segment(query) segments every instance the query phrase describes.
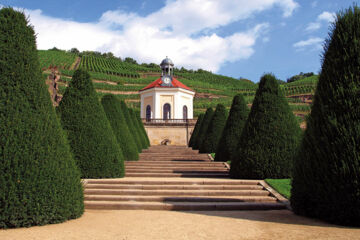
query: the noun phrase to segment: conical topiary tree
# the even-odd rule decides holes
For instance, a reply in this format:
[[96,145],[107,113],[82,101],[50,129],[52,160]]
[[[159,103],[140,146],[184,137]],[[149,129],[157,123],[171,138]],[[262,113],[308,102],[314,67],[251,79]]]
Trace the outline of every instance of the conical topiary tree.
[[227,116],[227,112],[225,108],[222,104],[218,104],[212,118],[210,122],[203,141],[201,147],[200,145],[199,152],[202,153],[212,153],[216,152],[218,144],[224,128],[226,122]]
[[136,129],[135,125],[131,116],[128,108],[125,102],[123,101],[120,102],[120,103],[122,111],[126,120],[128,127],[133,138],[135,142],[139,153],[141,153],[142,149],[142,145],[141,142],[140,137],[137,130]]
[[121,109],[120,100],[116,96],[112,95],[106,95],[102,98],[101,102],[114,133],[117,138],[118,143],[119,143],[123,153],[125,160],[131,161],[132,160],[138,160],[139,157],[137,148],[134,140],[129,130],[123,113]]
[[206,110],[204,117],[202,121],[198,135],[194,142],[194,144],[192,148],[195,150],[199,149],[203,141],[207,130],[210,122],[214,113],[213,109],[211,107]]
[[249,110],[244,99],[243,95],[239,94],[233,98],[233,100],[229,115],[217,148],[215,157],[214,161],[220,161],[225,162],[231,160],[235,156],[238,149],[238,144],[241,134],[249,113]]
[[61,118],[61,122],[64,129],[67,133],[73,155],[81,171],[83,178],[101,178],[120,177],[124,176],[124,158],[120,147],[113,132],[102,106],[98,99],[89,75],[86,71],[80,70],[75,71],[71,82],[66,90],[57,110]]
[[267,74],[262,77],[248,118],[245,125],[239,141],[237,154],[231,161],[230,175],[233,178],[262,179],[269,178],[285,178],[290,177],[293,159],[299,144],[301,133],[300,127],[285,98],[283,92],[280,88],[274,76],[270,74]]
[[134,111],[135,113],[135,115],[138,121],[138,123],[140,127],[140,129],[145,139],[146,145],[148,148],[150,145],[150,141],[149,139],[143,123],[140,117],[140,113],[138,111]]
[[10,8],[1,8],[0,14],[0,137],[0,228],[24,227],[62,222],[68,219],[76,218],[82,215],[84,207],[83,202],[83,192],[80,180],[80,173],[71,155],[68,143],[53,108],[45,82],[41,75],[39,62],[37,53],[35,36],[33,28],[29,25],[23,13],[18,12]]
[[139,136],[142,148],[142,149],[146,149],[148,147],[146,142],[146,138],[141,129],[141,127],[138,121],[138,118],[135,113],[133,109],[129,108],[129,112],[138,135]]
[[200,128],[202,121],[204,117],[204,114],[203,113],[199,115],[193,131],[193,132],[189,141],[189,147],[193,147],[194,143],[195,142],[197,137],[200,130]]
[[322,66],[311,112],[307,121],[307,128],[299,152],[295,160],[292,184],[291,199],[291,205],[295,213],[318,218],[337,224],[346,225],[360,226],[360,90],[360,47],[359,43],[360,35],[360,8],[356,6],[338,14],[328,38],[325,42]]

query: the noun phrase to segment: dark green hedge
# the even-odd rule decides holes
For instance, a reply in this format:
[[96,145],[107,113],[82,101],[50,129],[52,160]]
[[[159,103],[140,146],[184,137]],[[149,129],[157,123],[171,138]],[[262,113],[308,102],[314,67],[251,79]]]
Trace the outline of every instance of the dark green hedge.
[[212,153],[216,152],[218,144],[224,128],[226,121],[227,117],[227,113],[225,108],[222,104],[218,104],[212,118],[210,122],[203,141],[199,149],[200,154],[201,153]]
[[83,212],[83,192],[80,180],[80,173],[71,155],[68,143],[53,108],[47,88],[41,74],[37,53],[35,36],[33,28],[29,25],[23,13],[17,12],[10,8],[2,8],[0,12],[0,158],[0,228],[24,227],[62,222],[69,219],[80,217]]
[[150,141],[149,139],[143,123],[140,117],[139,112],[134,111],[140,127],[141,132],[145,139],[146,145],[148,148],[150,145]]
[[121,101],[121,108],[126,120],[128,127],[135,142],[139,153],[141,153],[142,149],[142,145],[140,137],[133,119],[130,113],[129,109],[124,101]]
[[101,104],[98,99],[89,75],[86,71],[78,70],[74,72],[72,80],[66,90],[57,110],[61,118],[61,122],[64,129],[67,133],[73,155],[82,173],[82,178],[101,178],[120,177],[124,176],[124,157],[122,152]]
[[146,137],[141,129],[141,126],[138,120],[138,117],[133,109],[129,108],[129,110],[130,116],[138,135],[141,143],[142,149],[146,149],[148,146],[146,141]]
[[334,223],[343,225],[360,226],[360,88],[360,8],[356,6],[338,14],[337,19],[331,30],[329,37],[325,42],[323,62],[311,113],[307,121],[307,128],[298,154],[296,158],[293,176],[291,196],[291,205],[295,213],[307,216],[319,218]]
[[139,157],[136,145],[134,140],[127,125],[124,115],[121,108],[120,100],[115,96],[110,94],[104,96],[101,100],[101,102],[114,133],[117,138],[118,143],[119,143],[123,153],[125,160],[138,160]]
[[199,149],[205,137],[205,135],[211,120],[214,113],[213,109],[212,108],[208,108],[207,111],[206,111],[202,122],[200,128],[197,138],[194,143],[193,147],[191,147],[195,150]]
[[193,132],[189,141],[189,147],[193,147],[194,143],[195,142],[197,137],[200,130],[200,128],[202,121],[204,117],[204,114],[200,114],[198,118],[195,126]]
[[258,179],[273,178],[287,178],[291,176],[291,172],[294,156],[298,148],[301,135],[301,131],[296,119],[289,106],[274,76],[270,74],[267,74],[262,77],[250,112],[239,141],[237,155],[232,159],[230,171],[230,176],[234,178]]
[[248,108],[245,100],[242,94],[237,94],[233,99],[233,100],[229,115],[217,148],[215,157],[214,161],[219,161],[226,162],[230,160],[235,156],[238,149],[238,145],[241,134],[249,113],[249,109]]

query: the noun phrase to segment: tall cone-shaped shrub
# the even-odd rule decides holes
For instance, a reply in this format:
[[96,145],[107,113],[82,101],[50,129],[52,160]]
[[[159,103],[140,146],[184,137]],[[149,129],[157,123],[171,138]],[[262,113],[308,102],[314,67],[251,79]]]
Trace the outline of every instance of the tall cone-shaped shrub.
[[230,175],[233,178],[262,179],[269,178],[286,178],[290,177],[294,156],[298,148],[301,135],[301,131],[299,125],[286,100],[274,76],[270,74],[267,74],[262,77],[250,112],[239,141],[237,154],[231,161]]
[[36,47],[36,43],[34,31],[25,18],[24,14],[9,8],[2,8],[0,14],[0,137],[0,228],[26,227],[30,226],[61,222],[81,216],[83,212],[83,192],[80,180],[80,173],[71,155],[68,143],[53,108],[45,82],[41,75]]
[[200,130],[200,128],[202,121],[204,117],[204,114],[200,114],[198,117],[197,121],[194,128],[193,132],[189,141],[189,147],[193,147],[194,143],[195,142],[197,137]]
[[120,100],[116,96],[112,95],[105,95],[101,100],[101,102],[111,126],[124,155],[124,159],[129,161],[134,160],[138,160],[139,157],[136,145],[134,140],[127,125],[124,115],[121,109]]
[[206,110],[206,111],[202,122],[200,128],[197,138],[194,142],[194,144],[192,148],[195,150],[199,149],[201,145],[204,140],[206,132],[209,126],[211,120],[214,113],[213,109],[211,107]]
[[75,71],[71,82],[66,90],[57,110],[60,115],[62,125],[67,134],[73,155],[81,171],[83,178],[99,178],[124,177],[124,158],[120,147],[113,132],[102,106],[98,99],[89,75],[86,71],[80,70]]
[[143,123],[140,117],[140,115],[138,111],[134,111],[135,113],[136,118],[138,121],[138,123],[140,127],[141,132],[145,139],[146,145],[148,148],[150,145],[150,141],[149,139]]
[[138,118],[135,113],[133,109],[129,108],[129,111],[131,118],[136,130],[139,137],[141,143],[142,149],[146,149],[148,147],[146,142],[146,138],[141,129],[141,127],[138,121]]
[[142,145],[141,142],[140,137],[137,130],[136,131],[135,123],[134,123],[129,111],[129,110],[125,102],[123,101],[120,102],[120,103],[122,111],[125,117],[128,127],[133,138],[136,144],[137,150],[138,148],[138,153],[141,153],[142,149]]
[[212,118],[210,122],[203,141],[199,149],[200,154],[201,153],[212,153],[216,152],[218,144],[224,128],[226,122],[227,116],[227,112],[225,108],[222,104],[218,104]]
[[214,161],[220,161],[225,162],[231,160],[235,156],[238,149],[238,144],[241,134],[249,113],[249,110],[244,99],[243,95],[239,94],[233,98],[233,100],[229,115],[217,148],[215,157]]
[[308,118],[306,131],[298,154],[295,161],[292,184],[291,199],[291,205],[295,213],[318,218],[334,223],[344,225],[360,226],[360,88],[360,8],[356,6],[338,14],[335,22],[332,27],[329,37],[325,42],[322,67],[311,113]]

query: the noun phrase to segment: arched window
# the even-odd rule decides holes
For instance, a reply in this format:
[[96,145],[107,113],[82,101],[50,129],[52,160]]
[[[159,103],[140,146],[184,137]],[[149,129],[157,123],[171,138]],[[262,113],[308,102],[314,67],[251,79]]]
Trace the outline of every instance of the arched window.
[[146,110],[146,121],[149,121],[151,118],[151,106],[149,105],[147,105]]
[[183,119],[188,119],[188,109],[186,105],[184,105],[183,108]]
[[164,120],[171,119],[171,108],[170,104],[166,103],[165,105],[164,103],[163,110],[163,118]]

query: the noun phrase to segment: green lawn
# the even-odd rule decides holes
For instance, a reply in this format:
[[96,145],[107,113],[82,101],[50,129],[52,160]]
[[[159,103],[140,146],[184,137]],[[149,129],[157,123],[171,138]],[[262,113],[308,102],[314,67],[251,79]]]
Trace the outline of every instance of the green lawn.
[[272,187],[278,192],[282,195],[288,199],[290,199],[291,193],[291,179],[265,179],[265,182],[269,184]]

